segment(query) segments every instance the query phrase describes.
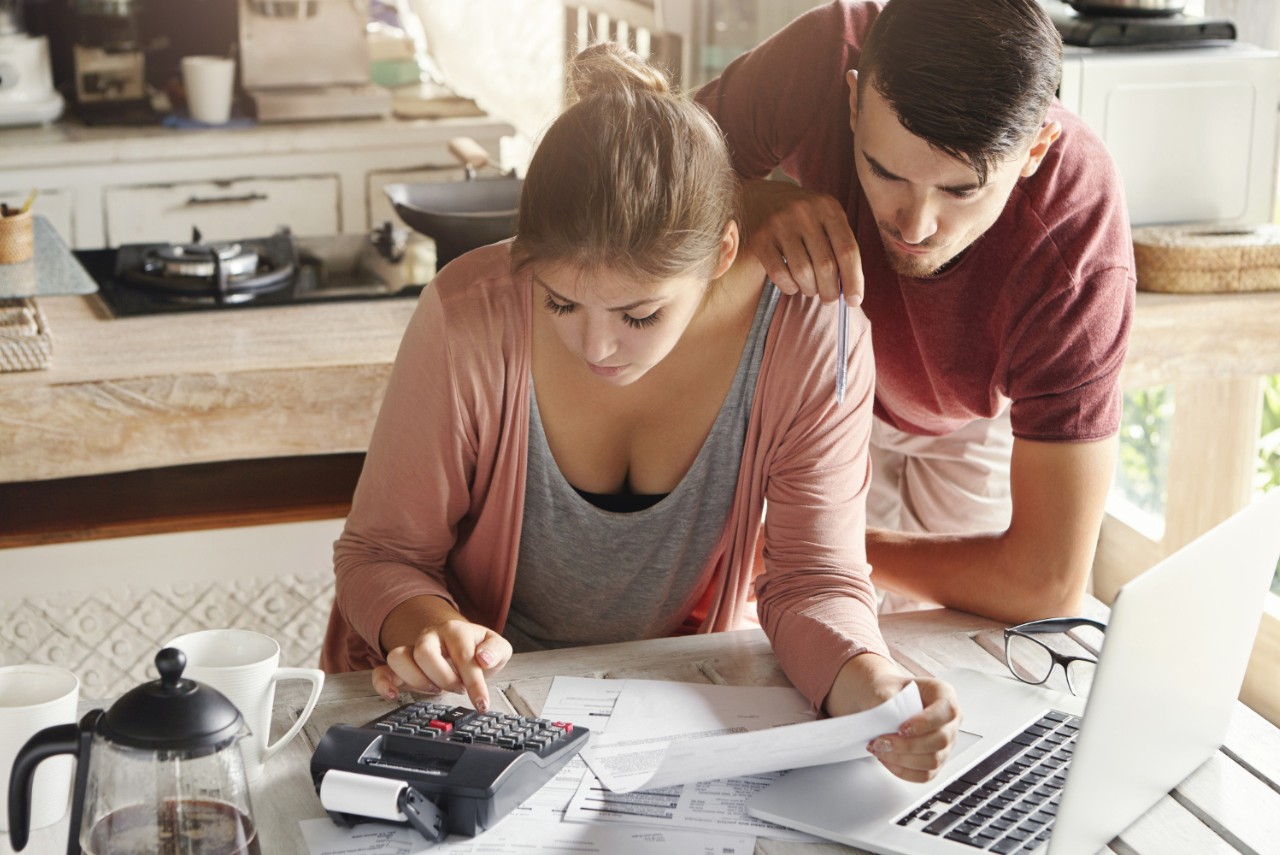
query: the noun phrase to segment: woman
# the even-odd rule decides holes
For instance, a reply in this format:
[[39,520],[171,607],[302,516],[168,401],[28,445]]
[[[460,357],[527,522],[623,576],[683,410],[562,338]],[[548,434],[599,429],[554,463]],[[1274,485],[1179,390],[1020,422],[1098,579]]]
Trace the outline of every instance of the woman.
[[[578,99],[549,129],[528,168],[514,241],[481,248],[448,265],[424,294],[402,342],[343,536],[334,547],[338,590],[321,664],[329,672],[373,668],[375,688],[391,699],[402,685],[422,692],[465,691],[479,710],[489,706],[486,682],[518,650],[733,629],[750,615],[753,586],[761,622],[788,677],[816,706],[833,716],[868,709],[911,682],[890,660],[879,630],[863,542],[873,381],[868,323],[855,312],[848,398],[842,407],[834,401],[835,320],[815,301],[781,297],[755,259],[740,253],[736,181],[721,134],[699,106],[669,93],[661,74],[616,46],[598,45],[579,55],[571,69]],[[926,710],[874,745],[886,767],[910,781],[933,777],[954,741],[960,715],[951,689],[940,681],[920,680]]]

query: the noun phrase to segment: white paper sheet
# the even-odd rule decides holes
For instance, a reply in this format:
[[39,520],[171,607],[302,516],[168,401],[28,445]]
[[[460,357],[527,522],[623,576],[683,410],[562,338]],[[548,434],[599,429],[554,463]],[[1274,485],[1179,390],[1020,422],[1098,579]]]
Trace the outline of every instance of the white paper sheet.
[[[729,719],[704,700],[709,690],[731,688],[628,680],[617,700],[609,731],[584,750],[584,759],[605,787],[614,792],[629,793],[703,781],[740,777],[869,757],[865,744],[879,735],[894,732],[905,720],[923,710],[918,688],[914,683],[884,704],[859,714],[797,724],[784,721],[785,716],[763,714],[751,719]],[[689,708],[704,711],[706,715],[685,720],[667,713],[667,709]],[[720,717],[723,727],[706,727],[704,723]],[[631,692],[641,696],[632,701]]]
[[[671,684],[655,681],[620,681],[598,680],[577,682],[574,692],[583,697],[594,687],[597,692],[609,691],[610,684],[621,684],[622,693],[618,698],[603,738],[607,740],[615,733],[676,738],[683,732],[742,732],[752,729],[813,720],[814,715],[806,699],[793,689],[768,687],[730,687],[701,684]],[[572,822],[642,824],[656,827],[741,833],[793,841],[813,841],[818,838],[747,816],[744,803],[751,795],[776,780],[781,773],[769,774],[621,794],[608,792],[593,774],[582,780],[564,818]]]

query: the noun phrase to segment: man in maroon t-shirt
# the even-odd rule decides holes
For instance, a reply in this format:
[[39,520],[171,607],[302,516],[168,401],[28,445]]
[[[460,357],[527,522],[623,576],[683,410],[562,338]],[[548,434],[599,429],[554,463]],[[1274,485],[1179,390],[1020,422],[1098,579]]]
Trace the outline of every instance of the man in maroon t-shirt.
[[[780,289],[836,301],[841,279],[847,299],[871,319],[877,378],[867,547],[878,587],[902,598],[937,603],[1013,622],[1076,612],[1085,589],[1113,467],[1121,407],[1118,380],[1129,333],[1135,278],[1128,220],[1117,170],[1105,147],[1085,125],[1054,100],[1061,63],[1061,39],[1036,0],[896,0],[886,4],[839,0],[804,15],[729,67],[696,95],[723,129],[744,184],[750,246]],[[778,166],[800,185],[761,180]]]

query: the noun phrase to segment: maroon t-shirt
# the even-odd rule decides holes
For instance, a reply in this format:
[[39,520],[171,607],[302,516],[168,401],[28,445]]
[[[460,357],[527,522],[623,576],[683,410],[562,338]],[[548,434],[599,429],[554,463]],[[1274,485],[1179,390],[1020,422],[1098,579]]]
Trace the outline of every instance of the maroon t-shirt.
[[879,11],[880,3],[838,1],[805,14],[730,66],[696,95],[726,134],[736,169],[747,178],[762,178],[778,166],[807,188],[831,195],[843,205],[860,248],[866,284],[863,309],[872,322],[877,378],[875,414],[902,431],[925,435],[947,434],[975,418],[994,418],[1010,400],[1014,435],[1040,441],[1087,441],[1117,432],[1122,408],[1118,382],[1130,330],[1135,284],[1132,244],[1119,173],[1104,145],[1085,124],[1055,101],[1048,116],[1063,128],[1035,175],[1019,179],[998,221],[942,274],[922,279],[893,272],[855,170],[846,71],[858,68],[859,47]]

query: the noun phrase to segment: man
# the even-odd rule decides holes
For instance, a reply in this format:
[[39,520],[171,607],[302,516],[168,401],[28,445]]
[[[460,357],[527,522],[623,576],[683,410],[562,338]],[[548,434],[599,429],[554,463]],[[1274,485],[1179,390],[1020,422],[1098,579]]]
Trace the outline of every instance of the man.
[[[836,301],[842,281],[846,298],[871,318],[877,374],[876,421],[872,435],[873,482],[868,499],[868,550],[878,587],[908,600],[937,603],[1013,622],[1077,612],[1085,590],[1114,462],[1121,407],[1118,380],[1129,333],[1135,283],[1128,220],[1117,170],[1098,137],[1054,100],[1061,64],[1061,39],[1036,0],[893,0],[886,4],[839,0],[806,14],[738,61],[696,95],[724,130],[744,184],[749,245],[780,289]],[[761,180],[778,166],[800,185]]]

